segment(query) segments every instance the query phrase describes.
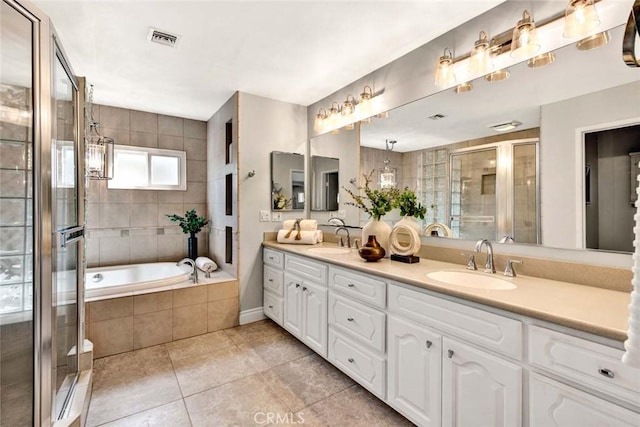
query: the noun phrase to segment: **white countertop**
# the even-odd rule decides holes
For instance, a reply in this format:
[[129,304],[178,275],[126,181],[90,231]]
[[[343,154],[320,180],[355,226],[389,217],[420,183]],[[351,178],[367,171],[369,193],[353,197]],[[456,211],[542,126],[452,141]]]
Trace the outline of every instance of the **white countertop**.
[[[336,245],[327,243],[312,246],[302,245],[281,244],[265,240],[264,246],[296,254],[386,278],[452,296],[479,303],[591,333],[619,341],[624,341],[627,337],[628,307],[631,297],[629,292],[623,292],[521,275],[514,278],[507,278],[499,272],[494,276],[516,284],[516,289],[502,290],[479,289],[443,283],[429,278],[426,274],[440,270],[450,270],[467,271],[462,265],[442,262],[421,258],[420,262],[415,264],[407,264],[386,259],[369,263],[360,258],[355,248],[345,254],[315,254],[308,250],[313,247],[336,247]],[[486,274],[479,270],[476,274]]]

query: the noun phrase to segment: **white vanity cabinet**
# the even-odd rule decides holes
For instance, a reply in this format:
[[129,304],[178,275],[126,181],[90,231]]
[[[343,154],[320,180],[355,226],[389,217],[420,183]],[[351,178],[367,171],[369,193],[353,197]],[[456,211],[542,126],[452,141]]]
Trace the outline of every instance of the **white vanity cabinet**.
[[323,357],[327,357],[327,334],[328,330],[327,313],[327,290],[326,286],[327,266],[321,263],[285,254],[284,287],[284,312],[283,327]]
[[284,289],[283,285],[284,278],[283,274],[284,260],[284,254],[280,252],[265,248],[263,251],[263,258],[264,262],[263,269],[263,310],[265,315],[281,326],[283,326],[284,312]]

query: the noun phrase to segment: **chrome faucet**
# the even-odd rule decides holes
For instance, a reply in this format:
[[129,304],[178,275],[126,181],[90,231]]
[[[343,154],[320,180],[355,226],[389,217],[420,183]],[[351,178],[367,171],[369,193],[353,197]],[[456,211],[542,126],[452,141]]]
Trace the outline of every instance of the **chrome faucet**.
[[475,246],[474,252],[481,252],[483,245],[486,245],[487,251],[486,261],[485,268],[485,273],[495,273],[495,270],[493,256],[493,249],[491,244],[487,239],[478,240]]
[[[341,230],[345,230],[346,232],[346,239],[347,237],[346,243],[346,247],[350,248],[351,246],[350,234],[348,229],[344,226],[341,226],[336,228],[335,235],[338,236]],[[344,242],[343,241],[341,236],[338,241],[338,246],[345,246]]]
[[191,266],[191,272],[189,277],[192,281],[194,284],[198,283],[198,276],[197,269],[195,261],[189,258],[185,258],[181,260],[175,265],[179,266],[183,266],[181,265],[187,264]]

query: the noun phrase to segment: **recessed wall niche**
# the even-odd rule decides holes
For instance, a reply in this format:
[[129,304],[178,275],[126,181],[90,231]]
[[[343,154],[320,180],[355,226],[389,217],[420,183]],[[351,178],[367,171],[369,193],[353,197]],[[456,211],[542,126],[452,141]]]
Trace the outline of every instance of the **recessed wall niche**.
[[232,189],[233,181],[233,175],[228,173],[225,177],[225,215],[231,216],[233,212],[233,193]]

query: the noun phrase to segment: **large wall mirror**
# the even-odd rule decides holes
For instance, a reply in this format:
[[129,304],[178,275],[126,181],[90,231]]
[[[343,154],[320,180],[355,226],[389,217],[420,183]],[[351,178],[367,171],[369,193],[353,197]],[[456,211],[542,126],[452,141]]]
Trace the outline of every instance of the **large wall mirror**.
[[272,200],[272,211],[300,211],[305,209],[306,196],[305,193],[305,160],[304,155],[294,153],[272,152],[271,157]]
[[[397,185],[416,189],[427,208],[426,225],[431,222],[445,222],[459,238],[468,239],[485,238],[571,249],[589,248],[623,252],[628,251],[633,210],[628,197],[632,191],[632,153],[640,151],[637,142],[624,142],[619,138],[634,135],[640,122],[640,71],[624,66],[621,57],[623,26],[609,29],[610,43],[592,50],[578,50],[573,43],[554,52],[554,61],[547,66],[536,68],[524,62],[510,68],[508,80],[490,82],[483,77],[471,82],[473,89],[463,93],[447,90],[389,111],[389,118],[360,125],[360,171],[384,167],[383,160],[390,160],[390,166],[398,170]],[[602,133],[599,144],[618,144],[611,159],[606,148],[600,147],[601,160],[593,158],[593,148],[585,150],[585,141],[593,141],[592,133]],[[607,186],[625,196],[624,202],[614,208],[611,201],[600,203],[598,195],[608,194]],[[617,169],[616,178],[597,179],[593,163],[600,164],[600,172]],[[311,153],[316,139],[340,138],[350,130],[336,135],[325,135],[312,140]],[[392,154],[384,148],[387,140],[397,141]],[[617,138],[603,134],[618,129]],[[590,163],[591,175],[585,173]],[[600,215],[587,214],[590,209]],[[339,153],[326,153],[339,158]]]
[[311,163],[310,177],[311,185],[311,211],[338,211],[340,186],[339,181],[339,159],[330,157],[318,156],[311,156]]

